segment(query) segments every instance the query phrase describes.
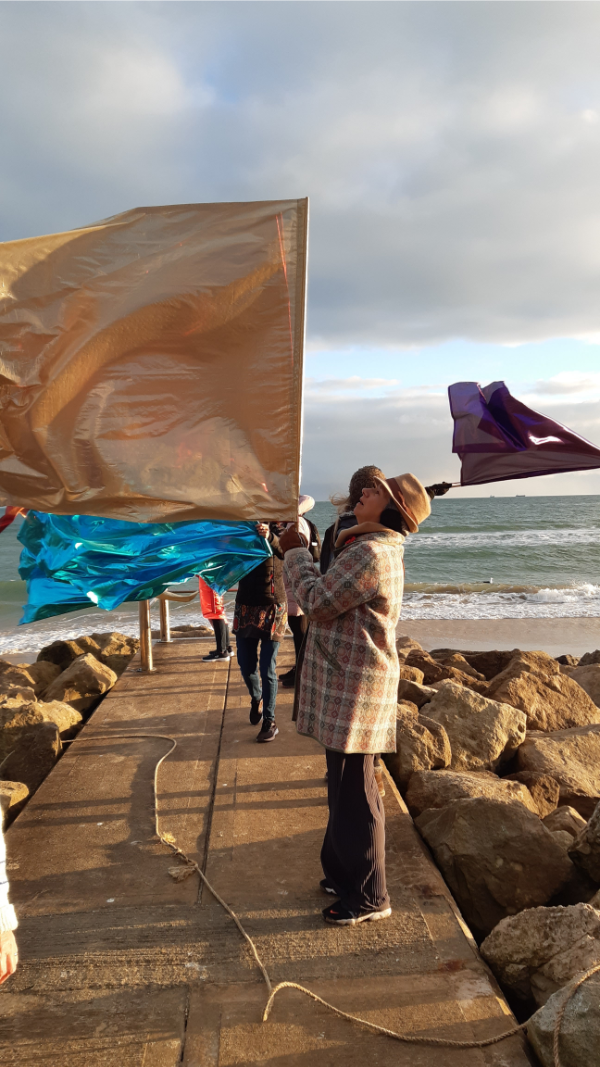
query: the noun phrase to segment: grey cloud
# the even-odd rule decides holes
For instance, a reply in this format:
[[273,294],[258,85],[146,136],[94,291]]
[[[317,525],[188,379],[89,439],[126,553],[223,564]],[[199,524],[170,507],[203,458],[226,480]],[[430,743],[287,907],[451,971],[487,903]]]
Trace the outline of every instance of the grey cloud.
[[[443,480],[454,482],[460,478],[460,462],[451,452],[453,426],[446,396],[441,394],[417,395],[408,390],[389,397],[377,398],[309,398],[306,405],[303,456],[303,490],[318,499],[326,499],[330,494],[344,489],[354,469],[368,463],[377,464],[390,475],[412,470],[426,485]],[[573,403],[564,398],[561,402],[554,401],[547,414],[600,446],[600,401]],[[577,476],[571,474],[528,479],[524,491],[528,494],[544,495],[600,492],[600,470]],[[458,490],[460,495],[514,495],[516,482]]]
[[558,395],[563,396],[567,394],[579,394],[591,391],[597,391],[600,387],[600,374],[587,377],[583,375],[570,381],[560,379],[539,380],[535,383],[534,392],[541,395]]
[[29,3],[0,5],[0,86],[3,98],[0,227],[2,240],[71,227],[144,203],[311,196],[310,336],[327,344],[429,345],[455,336],[488,341],[516,341],[600,331],[597,191],[600,178],[600,86],[597,52],[600,12],[598,4],[469,2],[174,3]]

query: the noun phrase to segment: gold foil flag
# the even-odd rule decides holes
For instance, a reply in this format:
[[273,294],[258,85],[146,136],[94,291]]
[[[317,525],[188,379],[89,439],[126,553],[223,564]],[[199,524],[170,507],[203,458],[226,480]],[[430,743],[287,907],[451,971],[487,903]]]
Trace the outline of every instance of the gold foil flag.
[[297,509],[301,436],[301,403],[307,231],[307,200],[179,205],[135,209],[78,230],[0,244],[0,502],[58,514],[80,514],[136,521],[294,519]]

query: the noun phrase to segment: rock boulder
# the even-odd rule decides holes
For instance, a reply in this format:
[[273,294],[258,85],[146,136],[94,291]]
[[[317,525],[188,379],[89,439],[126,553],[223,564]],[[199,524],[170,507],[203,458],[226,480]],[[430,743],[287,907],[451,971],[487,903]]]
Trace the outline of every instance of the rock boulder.
[[117,679],[117,674],[107,666],[103,664],[92,654],[85,654],[74,660],[71,664],[48,688],[45,695],[47,701],[59,700],[64,702],[81,712],[86,712],[93,708],[103,694],[113,687]]
[[36,701],[36,695],[33,687],[29,686],[25,687],[15,685],[9,682],[5,682],[0,675],[0,705],[9,702],[13,707],[18,703],[31,703]]
[[600,663],[596,664],[591,664],[576,667],[572,672],[570,676],[573,680],[585,690],[596,706],[600,706]]
[[7,825],[13,820],[23,807],[29,795],[29,790],[23,782],[17,782],[0,780],[0,825]]
[[567,983],[578,972],[600,963],[600,913],[589,904],[582,903],[567,907],[536,907],[502,920],[481,944],[480,951],[503,987],[522,1001],[534,1000],[538,1005],[544,1004],[553,993]]
[[435,696],[437,691],[435,689],[401,677],[398,684],[398,701],[408,701],[414,704],[419,708],[430,701]]
[[487,687],[487,682],[481,677],[473,677],[472,673],[467,674],[453,666],[448,666],[435,659],[427,652],[416,650],[412,650],[405,659],[405,665],[415,667],[422,671],[424,684],[428,686],[436,685],[447,679],[451,679],[478,692],[483,692]]
[[526,719],[524,713],[508,705],[497,702],[463,687],[451,681],[446,681],[438,687],[438,691],[427,707],[427,715],[444,726],[450,740],[453,770],[494,770],[504,761],[510,758],[525,739]]
[[559,1047],[561,1067],[600,1067],[600,973],[593,975],[578,986],[578,981],[585,971],[575,976],[573,980],[552,995],[544,1005],[530,1019],[527,1026],[527,1036],[540,1062],[543,1067],[555,1067],[556,1062],[553,1049],[555,1028],[561,1012]]
[[600,725],[591,725],[547,734],[538,732],[529,732],[517,755],[517,765],[519,770],[532,772],[538,775],[546,775],[555,779],[559,786],[560,804],[573,807],[586,819],[590,818],[600,797]]
[[57,665],[62,672],[67,669],[76,658],[90,653],[100,659],[100,648],[96,640],[84,634],[76,639],[68,640],[58,640],[42,648],[38,654],[37,662],[45,661]]
[[519,783],[499,778],[491,772],[482,771],[478,772],[442,770],[425,770],[416,772],[411,776],[405,798],[413,819],[429,808],[442,808],[456,800],[475,797],[487,797],[502,801],[518,801],[535,814],[538,814],[537,806],[527,788]]
[[396,637],[396,647],[398,652],[402,652],[406,654],[413,649],[417,649],[422,650],[422,647],[419,642],[407,635],[401,635]]
[[50,684],[60,673],[60,668],[52,663],[43,661],[38,663],[30,664],[9,665],[6,667],[0,664],[0,687],[11,686],[19,688],[28,687],[33,688],[36,697],[41,696]]
[[486,681],[485,676],[474,668],[467,660],[462,653],[448,650],[447,654],[443,655],[438,654],[434,656],[431,654],[434,659],[445,667],[453,668],[463,674],[481,681]]
[[61,671],[65,670],[80,656],[91,654],[100,662],[106,665],[118,675],[124,670],[139,647],[138,639],[116,632],[109,633],[97,633],[90,635],[84,635],[72,640],[59,640],[43,648],[38,655],[38,662],[45,661],[58,665]]
[[537,806],[539,817],[544,818],[557,808],[560,797],[560,788],[557,781],[548,775],[538,774],[528,771],[521,771],[516,773],[505,776],[505,780],[510,780],[521,783],[527,787]]
[[600,648],[592,652],[584,654],[580,659],[578,664],[580,667],[585,666],[592,664],[600,664]]
[[569,850],[569,854],[573,862],[591,878],[596,884],[600,885],[600,804],[598,804],[587,823],[585,823],[573,841]]
[[416,820],[416,825],[433,852],[439,867],[471,929],[477,934],[485,936],[507,915],[545,903],[569,880],[573,867],[568,857],[539,819],[520,802],[514,801],[507,802],[481,797],[456,801],[442,809],[427,809]]
[[95,633],[91,635],[92,640],[99,646],[101,661],[119,676],[123,673],[134,655],[139,649],[139,639],[117,632]]
[[462,654],[469,664],[473,667],[489,681],[507,667],[511,659],[520,652],[517,648],[510,651],[491,650],[480,652],[463,652]]
[[543,658],[541,653],[521,653],[510,662],[507,668],[490,682],[487,695],[491,698],[510,705],[524,712],[527,717],[527,729],[547,732],[600,723],[600,710],[589,696],[573,678],[561,673],[559,664],[550,657]]
[[0,706],[0,760],[13,747],[20,734],[35,725],[50,722],[56,726],[59,732],[65,734],[71,731],[81,720],[81,714],[69,705],[58,701],[49,703],[41,702],[34,702],[26,704],[8,700]]
[[384,759],[387,767],[401,790],[405,789],[411,776],[417,770],[448,767],[451,757],[450,746],[446,732],[439,724],[418,713],[416,709],[412,711],[408,706],[399,704],[397,710],[396,730],[397,752],[385,754]]
[[552,832],[560,831],[565,832],[570,836],[572,840],[587,826],[586,822],[578,812],[574,808],[567,806],[560,806],[547,816],[543,818],[544,825]]
[[420,685],[423,685],[423,672],[417,668],[408,666],[401,664],[400,667],[400,674],[399,676],[401,680],[406,680],[414,682]]
[[60,736],[57,726],[52,722],[43,721],[23,729],[13,739],[13,744],[3,764],[1,773],[4,779],[23,783],[28,787],[30,794],[34,793],[55,764],[62,750]]

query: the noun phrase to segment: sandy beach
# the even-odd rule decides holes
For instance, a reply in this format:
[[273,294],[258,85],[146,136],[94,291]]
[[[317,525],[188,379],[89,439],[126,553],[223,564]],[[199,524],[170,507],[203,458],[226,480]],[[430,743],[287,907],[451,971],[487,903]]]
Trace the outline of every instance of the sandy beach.
[[579,656],[600,647],[600,618],[530,618],[526,619],[478,619],[456,620],[435,619],[401,620],[398,627],[398,634],[406,634],[419,641],[426,650],[443,647],[477,651],[482,650],[520,648],[524,650],[542,650],[553,656],[568,654]]

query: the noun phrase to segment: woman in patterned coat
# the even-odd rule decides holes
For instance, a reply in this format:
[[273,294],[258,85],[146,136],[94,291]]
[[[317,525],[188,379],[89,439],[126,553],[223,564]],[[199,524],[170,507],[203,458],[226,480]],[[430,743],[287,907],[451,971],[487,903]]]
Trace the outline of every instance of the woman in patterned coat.
[[396,750],[396,713],[399,670],[395,641],[403,594],[403,541],[408,532],[417,532],[419,524],[430,514],[429,494],[413,474],[387,480],[376,479],[375,488],[365,488],[355,509],[358,525],[341,532],[335,544],[335,561],[321,577],[296,531],[290,530],[280,538],[287,574],[297,600],[310,624],[297,685],[297,731],[318,741],[325,747],[328,773],[329,820],[321,855],[324,874],[321,889],[341,899],[324,910],[325,921],[347,925],[388,917],[391,913],[385,878],[385,846],[384,813],[374,774],[374,754]]

